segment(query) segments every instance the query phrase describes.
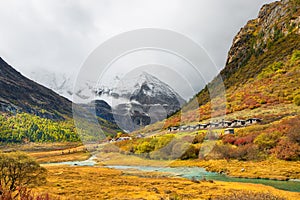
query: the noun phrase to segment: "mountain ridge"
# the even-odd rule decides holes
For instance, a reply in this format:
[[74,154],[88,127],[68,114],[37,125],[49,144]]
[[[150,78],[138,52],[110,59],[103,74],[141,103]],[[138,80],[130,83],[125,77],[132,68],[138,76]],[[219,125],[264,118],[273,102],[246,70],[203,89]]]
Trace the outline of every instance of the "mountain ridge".
[[[265,118],[269,122],[278,118],[281,115],[275,116],[257,110],[257,114],[251,110],[258,109],[266,109],[278,105],[292,105],[294,97],[300,92],[297,86],[297,79],[298,53],[300,49],[300,1],[296,0],[284,0],[265,5],[261,9],[257,18],[249,21],[237,34],[234,38],[232,45],[228,53],[226,65],[221,71],[219,75],[214,79],[178,112],[167,119],[164,124],[164,128],[184,124],[195,123],[210,119],[218,116],[218,111],[222,112],[226,112],[227,117],[238,112],[249,109],[252,116],[247,117],[258,117]],[[218,95],[224,88],[225,85],[225,92],[226,108],[221,107],[225,99]],[[211,116],[213,109],[222,109],[214,111],[217,116]],[[148,129],[153,130],[155,126],[160,127],[162,126],[154,125]],[[292,111],[281,116],[292,115]],[[195,109],[195,101],[200,105]],[[216,107],[221,106],[218,108],[213,108],[213,103]],[[222,76],[223,82],[219,83]],[[214,90],[213,95],[209,90]]]
[[1,108],[0,108],[2,112],[10,112],[14,113],[21,112],[25,112],[36,115],[41,117],[53,119],[64,119],[72,116],[72,103],[68,100],[61,96],[60,96],[53,91],[27,78],[17,71],[0,57],[0,82],[1,96],[0,98]]

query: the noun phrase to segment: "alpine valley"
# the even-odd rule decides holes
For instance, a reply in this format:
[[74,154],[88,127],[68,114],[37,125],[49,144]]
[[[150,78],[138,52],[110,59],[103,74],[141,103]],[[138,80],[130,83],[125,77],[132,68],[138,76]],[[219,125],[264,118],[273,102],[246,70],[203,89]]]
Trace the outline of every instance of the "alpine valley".
[[[0,199],[173,199],[253,199],[257,200],[278,199],[300,200],[300,29],[300,0],[281,0],[264,5],[260,10],[257,18],[249,21],[238,32],[233,41],[228,53],[226,64],[219,74],[190,100],[186,102],[172,87],[150,73],[146,71],[124,79],[115,77],[116,84],[94,86],[87,82],[83,91],[73,91],[72,86],[75,80],[64,75],[59,75],[43,71],[37,71],[28,76],[34,80],[28,79],[0,58],[0,165]],[[71,102],[73,95],[94,95],[94,100],[87,102]]]

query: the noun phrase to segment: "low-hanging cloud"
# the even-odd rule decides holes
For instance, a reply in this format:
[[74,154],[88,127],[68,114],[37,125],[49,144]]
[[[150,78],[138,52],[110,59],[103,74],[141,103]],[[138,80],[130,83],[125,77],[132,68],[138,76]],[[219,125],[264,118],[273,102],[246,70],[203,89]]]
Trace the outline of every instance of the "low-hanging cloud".
[[37,0],[11,0],[0,2],[0,21],[1,25],[0,38],[0,56],[26,75],[37,68],[70,74],[76,73],[90,53],[99,45],[106,40],[123,32],[141,28],[160,28],[172,30],[186,35],[204,47],[219,69],[223,68],[226,60],[226,56],[234,36],[248,20],[257,16],[260,7],[265,3],[271,2],[273,0],[255,0],[251,1],[231,0],[150,0],[98,0],[45,0],[41,1]]

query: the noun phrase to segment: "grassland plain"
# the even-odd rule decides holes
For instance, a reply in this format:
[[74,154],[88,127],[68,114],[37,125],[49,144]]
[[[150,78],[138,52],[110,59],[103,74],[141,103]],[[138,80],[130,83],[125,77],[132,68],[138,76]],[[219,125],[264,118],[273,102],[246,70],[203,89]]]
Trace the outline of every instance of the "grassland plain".
[[[266,160],[258,161],[249,161],[227,160],[223,159],[219,160],[202,160],[198,159],[188,160],[152,160],[143,158],[139,156],[130,155],[126,155],[118,153],[96,153],[96,161],[98,161],[98,166],[105,165],[117,165],[140,166],[161,166],[184,167],[189,167],[196,166],[205,168],[207,171],[216,172],[223,172],[232,177],[255,178],[263,178],[280,180],[295,179],[300,179],[300,161],[286,161],[271,157]],[[73,146],[69,143],[64,149],[59,143],[55,145],[60,147],[58,151],[57,148],[51,149],[47,148],[43,151],[43,150],[27,152],[30,156],[34,157],[39,163],[52,163],[70,161],[80,161],[87,160],[92,154],[88,151],[81,151],[86,148],[83,146]],[[63,155],[62,152],[66,152]],[[246,169],[243,171],[240,169]]]
[[[48,193],[52,196],[61,199],[208,199],[220,198],[227,195],[248,195],[261,194],[272,195],[289,199],[300,199],[300,193],[294,193],[275,189],[268,186],[246,183],[223,182],[217,181],[212,182],[206,181],[202,181],[198,182],[180,178],[175,178],[163,173],[152,173],[137,171],[122,172],[118,170],[103,168],[103,165],[130,165],[153,166],[164,166],[181,167],[196,166],[203,167],[210,171],[218,172],[222,171],[226,172],[228,176],[255,178],[266,178],[283,180],[288,179],[300,179],[300,162],[291,162],[275,159],[275,158],[257,162],[249,161],[244,162],[235,160],[225,161],[227,160],[188,160],[184,161],[180,160],[175,161],[151,160],[136,156],[117,153],[96,153],[98,165],[94,167],[74,167],[63,165],[43,165],[48,171],[46,185],[33,189],[36,194]],[[57,144],[52,147],[45,144],[44,150],[38,150],[27,152],[32,156],[36,158],[40,163],[70,161],[87,159],[91,154],[88,152],[79,152],[84,147],[79,144]],[[78,152],[68,154],[69,150]],[[67,154],[61,154],[62,150]],[[29,146],[36,146],[33,143]],[[22,149],[27,149],[24,145]],[[244,168],[244,173],[240,170]]]
[[101,166],[102,165],[116,165],[139,166],[161,166],[184,167],[191,167],[195,166],[204,168],[208,171],[215,172],[223,172],[230,176],[234,177],[253,178],[263,178],[279,180],[300,179],[300,161],[287,161],[279,160],[275,158],[271,158],[267,160],[261,161],[249,161],[227,160],[207,160],[209,161],[194,159],[196,160],[184,160],[166,161],[150,160],[144,159],[140,157],[128,155],[124,155],[117,153],[101,153],[96,155]]
[[33,190],[37,193],[49,193],[62,199],[151,199],[212,199],[232,194],[233,193],[237,194],[245,192],[261,193],[273,195],[279,197],[283,197],[287,199],[295,200],[300,198],[300,193],[296,193],[278,190],[268,186],[252,184],[238,183],[230,183],[215,181],[203,181],[197,182],[179,178],[153,176],[152,177],[139,175],[140,177],[135,175],[125,174],[118,170],[99,167],[82,167],[60,166],[47,166],[48,174],[47,178],[48,180],[47,184]]

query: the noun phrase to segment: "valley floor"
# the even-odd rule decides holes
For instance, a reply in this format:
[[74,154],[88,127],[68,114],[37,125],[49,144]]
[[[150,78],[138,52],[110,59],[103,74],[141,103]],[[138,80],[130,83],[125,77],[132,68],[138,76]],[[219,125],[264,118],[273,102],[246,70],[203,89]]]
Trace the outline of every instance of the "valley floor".
[[57,196],[61,199],[212,199],[233,194],[232,193],[245,195],[258,193],[272,196],[283,197],[287,199],[300,199],[300,193],[296,193],[278,190],[268,186],[243,183],[230,183],[215,181],[212,182],[206,181],[195,182],[181,178],[163,177],[158,174],[145,173],[133,174],[127,174],[117,170],[100,167],[81,167],[59,166],[47,166],[48,174],[48,183],[34,191],[38,193],[49,193],[54,196]]
[[172,161],[161,161],[144,159],[136,156],[130,156],[124,155],[117,153],[98,153],[97,156],[99,163],[103,165],[125,165],[140,166],[138,165],[147,166],[160,166],[183,167],[191,167],[195,166],[204,168],[208,171],[215,172],[222,172],[229,176],[235,177],[252,178],[262,178],[278,180],[300,179],[300,162],[283,161],[276,159],[271,159],[263,161],[255,161],[219,160],[188,160],[184,161],[180,160]]
[[52,148],[48,147],[41,150],[29,151],[24,146],[22,150],[36,158],[38,162],[43,163],[86,160],[91,156],[91,150],[96,157],[97,165],[93,167],[83,167],[75,166],[43,164],[48,170],[47,181],[46,185],[33,189],[37,194],[44,193],[48,193],[53,196],[62,199],[206,199],[235,194],[248,195],[253,196],[254,193],[261,193],[274,195],[288,199],[300,199],[300,193],[279,190],[269,186],[245,183],[210,181],[193,181],[181,178],[176,178],[164,173],[159,173],[135,171],[124,172],[113,169],[104,168],[103,165],[121,165],[160,166],[185,167],[194,166],[205,167],[208,171],[219,172],[223,172],[230,176],[254,178],[265,178],[282,180],[291,179],[300,179],[300,162],[290,162],[274,159],[258,162],[244,162],[233,160],[229,161],[223,160],[216,160],[202,161],[198,160],[176,161],[167,161],[149,160],[134,156],[130,156],[117,153],[96,153],[97,145],[93,144],[88,146],[89,150],[79,144],[70,144],[66,145],[57,145]]

